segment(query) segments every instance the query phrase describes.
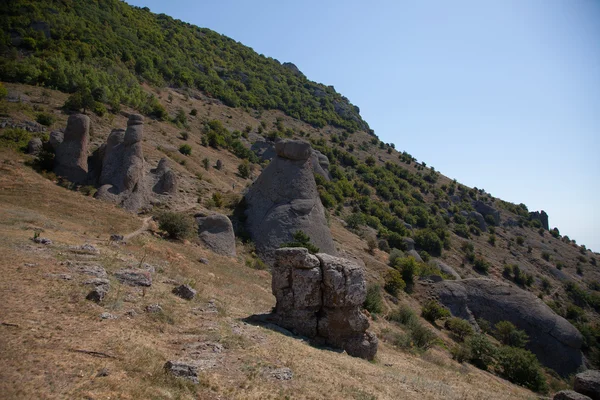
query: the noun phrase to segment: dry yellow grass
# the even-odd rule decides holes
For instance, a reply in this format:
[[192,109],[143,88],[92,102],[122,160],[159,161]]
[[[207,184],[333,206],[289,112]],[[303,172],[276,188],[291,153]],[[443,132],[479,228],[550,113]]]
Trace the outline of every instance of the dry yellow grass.
[[[265,328],[244,323],[243,319],[253,314],[268,312],[274,304],[268,272],[250,269],[244,265],[244,255],[234,259],[214,255],[194,242],[185,244],[165,241],[149,232],[139,235],[123,246],[108,243],[109,234],[133,232],[142,225],[142,219],[109,205],[57,186],[22,164],[21,156],[0,149],[0,322],[0,397],[8,399],[53,399],[68,398],[101,399],[410,399],[519,399],[536,398],[534,394],[472,367],[459,365],[450,359],[445,351],[433,349],[421,356],[404,353],[382,342],[375,362],[369,362],[329,350],[312,347],[303,341]],[[85,300],[88,289],[80,283],[87,278],[71,271],[64,261],[83,259],[101,264],[109,273],[142,260],[156,266],[153,286],[145,291],[121,285],[111,277],[111,291],[101,306]],[[166,360],[195,357],[211,367],[201,372],[199,386],[166,375],[161,368]],[[174,281],[192,284],[198,291],[198,297],[189,303],[170,294]],[[101,251],[99,256],[83,256],[70,251],[69,246],[91,243]],[[277,367],[290,367],[295,375],[291,381],[277,381],[267,373]],[[50,246],[36,245],[30,239],[37,228],[54,243]],[[350,247],[354,244],[334,222],[334,235]],[[164,311],[155,315],[144,312],[145,306],[159,303]],[[99,358],[75,350],[100,351],[111,358]],[[372,323],[376,333],[387,327],[385,320]],[[113,320],[101,320],[99,314],[109,312],[119,317]],[[48,274],[71,273],[72,280],[64,280]],[[200,257],[209,258],[209,265],[198,262]],[[108,369],[108,376],[98,376],[98,371]],[[128,310],[135,310],[136,316],[128,316]],[[208,304],[212,298],[216,309]]]

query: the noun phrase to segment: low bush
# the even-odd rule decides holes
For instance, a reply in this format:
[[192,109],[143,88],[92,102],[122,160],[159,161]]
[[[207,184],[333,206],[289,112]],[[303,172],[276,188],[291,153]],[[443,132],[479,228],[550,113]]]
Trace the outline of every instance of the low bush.
[[297,230],[293,235],[293,241],[282,244],[280,247],[301,247],[305,248],[312,254],[318,253],[320,249],[311,243],[311,239],[307,234],[300,230]]
[[516,328],[515,325],[508,321],[501,321],[495,324],[495,329],[494,336],[501,342],[506,345],[516,347],[524,347],[527,343],[529,339],[527,334],[523,331]]
[[483,370],[487,370],[489,366],[493,364],[497,351],[496,346],[490,341],[486,335],[480,334],[469,336],[465,341],[465,345],[470,349],[470,362],[477,367]]
[[503,346],[498,350],[497,359],[497,366],[501,376],[514,383],[528,388],[534,391],[543,393],[547,391],[547,384],[541,367],[535,355],[528,351],[523,349],[507,346]]
[[473,335],[474,331],[469,322],[461,318],[453,317],[446,320],[444,325],[446,329],[447,329],[451,332],[455,339],[461,342],[465,340],[467,337]]
[[435,324],[435,321],[445,318],[450,317],[450,312],[444,307],[434,300],[430,300],[423,306],[421,314],[423,318],[432,323]]
[[55,121],[55,117],[52,114],[48,113],[38,113],[36,117],[36,121],[42,125],[50,127]]
[[382,312],[383,308],[383,300],[381,294],[381,289],[379,285],[374,284],[367,286],[367,291],[365,300],[363,304],[363,308],[370,312],[372,314],[378,314]]
[[191,236],[193,229],[193,222],[189,217],[183,214],[172,212],[163,212],[157,216],[159,227],[159,229],[166,232],[169,238],[181,240]]
[[385,285],[384,287],[385,291],[392,295],[392,296],[397,297],[399,292],[405,289],[406,284],[402,278],[400,272],[394,269],[387,272],[385,279]]
[[187,144],[184,144],[179,147],[179,152],[184,155],[188,156],[192,154],[192,150],[191,146]]

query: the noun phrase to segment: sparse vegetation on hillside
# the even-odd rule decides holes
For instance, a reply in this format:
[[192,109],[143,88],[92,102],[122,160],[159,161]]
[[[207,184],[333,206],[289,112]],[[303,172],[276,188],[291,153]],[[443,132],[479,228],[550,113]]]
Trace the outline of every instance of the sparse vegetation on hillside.
[[100,2],[87,1],[77,4],[20,0],[2,3],[0,7],[2,35],[0,51],[8,55],[0,60],[0,80],[44,86],[75,94],[67,107],[74,109],[94,109],[96,102],[109,104],[114,111],[119,109],[120,104],[126,104],[156,118],[165,119],[167,115],[154,96],[145,92],[140,84],[145,83],[159,87],[167,86],[198,89],[232,107],[249,107],[255,109],[279,109],[293,117],[320,127],[330,124],[353,131],[367,127],[357,109],[331,87],[313,82],[283,65],[278,61],[258,54],[248,47],[215,32],[179,21],[163,14],[153,14],[146,8],[132,7],[121,1],[111,0]]

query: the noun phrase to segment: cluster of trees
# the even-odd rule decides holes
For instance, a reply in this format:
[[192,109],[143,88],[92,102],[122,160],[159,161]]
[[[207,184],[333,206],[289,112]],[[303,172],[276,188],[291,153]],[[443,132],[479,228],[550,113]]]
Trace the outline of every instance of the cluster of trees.
[[369,128],[360,116],[358,108],[352,105],[332,87],[313,82],[274,59],[259,55],[250,48],[208,29],[196,27],[162,14],[153,14],[146,8],[132,7],[119,0],[93,1],[48,1],[16,0],[0,4],[0,49],[4,55],[0,60],[0,80],[44,86],[72,94],[83,88],[90,91],[102,88],[105,94],[105,102],[115,109],[122,103],[150,113],[152,109],[152,97],[146,94],[139,83],[146,83],[159,87],[196,88],[232,107],[248,107],[256,109],[277,109],[320,128],[329,124],[352,131]]

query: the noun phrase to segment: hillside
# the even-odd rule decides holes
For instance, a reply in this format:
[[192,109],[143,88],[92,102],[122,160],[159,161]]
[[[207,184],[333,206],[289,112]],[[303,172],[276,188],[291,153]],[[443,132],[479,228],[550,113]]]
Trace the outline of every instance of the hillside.
[[[106,398],[110,396],[174,398],[280,398],[530,398],[536,395],[504,381],[501,365],[490,365],[489,372],[458,361],[464,345],[450,326],[418,318],[416,325],[394,317],[407,309],[419,311],[427,304],[432,276],[452,277],[436,263],[441,261],[463,279],[486,277],[531,292],[584,334],[583,351],[592,367],[600,363],[598,322],[600,278],[596,267],[598,256],[546,226],[541,215],[456,182],[380,140],[370,132],[355,108],[332,88],[312,82],[292,69],[218,34],[117,2],[90,3],[78,8],[69,2],[18,2],[2,5],[3,44],[0,77],[6,92],[0,101],[2,116],[0,135],[2,167],[0,194],[3,244],[2,329],[3,364],[0,375],[10,398],[30,398],[42,392],[49,398],[73,397]],[[275,304],[270,289],[271,274],[255,255],[253,243],[238,231],[236,258],[214,255],[195,238],[168,240],[155,224],[120,246],[109,241],[110,235],[131,233],[142,226],[142,218],[168,210],[189,217],[197,213],[218,212],[232,216],[245,190],[269,163],[248,149],[280,138],[305,139],[329,159],[331,181],[315,175],[336,248],[364,262],[371,300],[380,305],[364,304],[370,313],[372,330],[380,337],[380,349],[373,364],[317,347],[246,320],[252,315],[266,312]],[[166,156],[179,180],[178,194],[139,217],[92,198],[94,187],[73,185],[49,172],[39,158],[22,154],[32,136],[47,138],[49,131],[65,128],[69,110],[88,112],[92,128],[90,153],[105,143],[111,129],[125,127],[130,113],[145,113],[143,148],[145,164],[154,166]],[[85,261],[101,264],[108,273],[143,262],[154,265],[153,284],[149,289],[130,288],[111,278],[110,296],[98,305],[85,300],[85,278],[72,271],[72,265]],[[209,365],[201,374],[200,386],[185,384],[161,373],[166,360],[193,353]],[[169,293],[174,283],[188,283],[200,292],[190,304]],[[569,385],[548,368],[542,373],[552,391]],[[414,263],[391,249],[410,250],[411,238],[422,262]],[[295,373],[291,382],[273,378],[272,371],[286,367]],[[100,254],[83,254],[72,247],[92,242]],[[53,240],[49,247],[30,242],[35,232]],[[400,272],[400,291],[389,290],[394,271]],[[498,347],[501,341],[492,329],[486,339]],[[159,313],[145,312],[152,303],[162,305]],[[104,352],[104,359],[73,350]],[[100,320],[103,311],[119,318]],[[101,368],[108,368],[108,376],[95,376]],[[179,149],[189,145],[188,156]]]

